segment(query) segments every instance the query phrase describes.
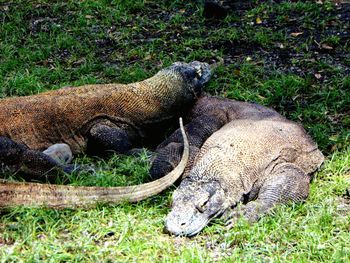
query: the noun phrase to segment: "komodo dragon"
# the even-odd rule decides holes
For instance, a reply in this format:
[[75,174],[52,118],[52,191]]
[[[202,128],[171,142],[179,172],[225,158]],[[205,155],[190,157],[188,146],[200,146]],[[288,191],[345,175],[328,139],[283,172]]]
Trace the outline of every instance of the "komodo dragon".
[[[274,110],[255,104],[207,96],[203,96],[198,100],[189,117],[192,121],[185,127],[190,143],[191,155],[190,160],[182,181],[173,194],[172,209],[166,218],[165,229],[172,234],[190,236],[194,235],[203,229],[211,219],[223,215],[230,226],[241,215],[251,222],[257,221],[262,215],[267,213],[275,204],[293,201],[301,201],[307,198],[309,189],[310,175],[318,169],[325,158],[310,137],[300,125],[286,119]],[[158,154],[151,168],[151,173],[156,178],[177,164],[182,147],[179,140],[179,131],[175,131],[168,139],[159,146],[157,150]]]
[[189,64],[178,62],[167,68],[162,70],[152,77],[141,82],[128,84],[112,84],[90,85],[61,89],[30,96],[8,98],[0,100],[0,163],[22,169],[28,174],[40,176],[56,167],[60,167],[67,172],[72,168],[56,162],[47,155],[40,152],[56,143],[64,143],[68,145],[74,154],[82,152],[87,150],[97,155],[106,151],[112,150],[118,153],[124,153],[134,146],[138,146],[141,141],[149,141],[155,134],[160,135],[160,130],[165,129],[179,117],[185,113],[194,102],[202,87],[210,78],[210,68],[208,64],[195,61]]
[[[50,151],[40,152],[56,143],[67,144],[74,154],[91,149],[96,153],[111,150],[122,154],[142,141],[150,139],[154,133],[159,134],[161,128],[166,129],[167,125],[186,112],[201,91],[201,87],[210,79],[210,66],[206,63],[195,62],[187,63],[178,62],[159,72],[154,76],[141,82],[129,84],[118,84],[88,85],[80,87],[62,89],[31,96],[10,98],[0,100],[0,165],[7,167],[11,167],[36,177],[42,177],[50,174],[54,170],[62,170],[66,172],[71,172],[71,166],[59,162],[50,156]],[[44,203],[49,206],[70,206],[72,202],[65,203],[66,195],[75,195],[81,191],[84,198],[94,188],[68,188],[63,187],[59,192],[57,186],[42,186],[31,184],[16,185],[2,181],[0,185],[0,206],[19,204],[40,204]],[[41,195],[52,195],[59,200],[52,203],[38,200],[40,187],[50,190]],[[114,190],[98,189],[106,196]],[[14,198],[19,194],[21,198]],[[81,205],[75,202],[75,206]]]

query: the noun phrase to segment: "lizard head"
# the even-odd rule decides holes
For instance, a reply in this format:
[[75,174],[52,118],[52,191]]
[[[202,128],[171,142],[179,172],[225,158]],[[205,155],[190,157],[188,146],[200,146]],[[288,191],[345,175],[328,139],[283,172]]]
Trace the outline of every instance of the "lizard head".
[[211,72],[210,65],[206,63],[202,62],[195,61],[188,63],[180,62],[176,62],[171,65],[168,69],[181,76],[184,82],[191,92],[195,94],[195,95],[199,95],[204,84],[208,82],[209,81],[211,76]]
[[193,236],[202,230],[208,223],[212,219],[221,215],[227,207],[226,204],[225,192],[224,190],[217,181],[195,181],[187,177],[182,181],[180,185],[173,194],[173,196],[171,212],[167,215],[165,225],[165,232],[179,236]]

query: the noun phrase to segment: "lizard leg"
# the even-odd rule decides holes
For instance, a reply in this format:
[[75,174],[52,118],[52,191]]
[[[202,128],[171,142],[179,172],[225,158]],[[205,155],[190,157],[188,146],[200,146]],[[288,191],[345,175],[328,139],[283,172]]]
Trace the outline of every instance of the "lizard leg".
[[[158,150],[153,158],[154,160],[150,169],[150,174],[152,181],[162,177],[166,174],[173,170],[178,164],[180,162],[181,156],[183,149],[183,144],[175,142],[173,142]],[[194,146],[190,146],[190,153],[189,157],[184,173],[183,177],[186,177],[186,175],[189,171],[193,163],[196,156],[200,149]]]
[[129,137],[126,131],[116,126],[112,127],[104,124],[97,124],[91,128],[88,137],[88,153],[99,156],[104,156],[112,151],[118,153],[123,154],[129,151],[132,145],[130,141]]
[[6,137],[0,136],[0,162],[3,166],[14,167],[15,167],[18,162],[19,158],[23,155],[24,152],[28,150],[28,147],[22,144],[17,143],[14,141]]
[[[180,162],[183,146],[181,133],[180,129],[178,129],[158,146],[156,150],[154,159],[150,171],[151,179],[157,179],[163,176],[169,172]],[[216,114],[215,116],[207,114],[206,115],[202,115],[194,119],[185,126],[185,130],[190,144],[190,154],[188,163],[184,174],[192,167],[192,164],[200,148],[208,137],[223,126],[225,122],[224,118],[219,118]]]
[[240,216],[242,216],[248,220],[248,222],[256,222],[262,216],[266,214],[277,204],[285,204],[289,202],[299,202],[304,200],[307,198],[309,190],[310,177],[305,174],[300,168],[292,164],[283,164],[274,171],[262,185],[259,191],[257,199],[246,204],[237,209],[232,209],[225,212],[223,216],[224,220],[227,220],[226,224],[230,229]]
[[19,171],[24,173],[31,178],[40,179],[48,178],[58,172],[73,172],[73,167],[69,165],[63,165],[57,162],[49,156],[39,151],[31,150],[26,146],[24,144],[18,143],[6,137],[0,137],[0,162],[4,167],[9,167],[11,171]]

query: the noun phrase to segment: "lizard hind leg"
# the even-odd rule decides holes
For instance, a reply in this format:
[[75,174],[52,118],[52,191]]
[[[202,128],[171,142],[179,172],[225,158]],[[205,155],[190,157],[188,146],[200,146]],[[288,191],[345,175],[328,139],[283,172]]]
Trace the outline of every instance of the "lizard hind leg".
[[105,157],[109,155],[113,152],[119,154],[124,154],[128,152],[132,148],[132,144],[128,134],[125,130],[115,125],[111,126],[103,124],[95,124],[90,130],[88,136],[88,144],[87,148],[88,153],[92,155]]
[[28,149],[25,145],[17,143],[14,141],[6,137],[0,136],[0,158],[1,172],[3,172],[7,171],[14,172],[19,169],[18,168],[18,161],[26,150],[28,150]]
[[[153,181],[154,180],[158,179],[164,176],[172,170],[177,166],[181,159],[181,154],[183,150],[183,145],[176,142],[172,142],[160,149],[157,149],[157,151],[154,155],[152,165],[150,169],[150,175]],[[188,161],[182,178],[186,177],[193,163],[196,156],[200,149],[195,146],[190,146],[190,153]]]
[[265,181],[262,185],[260,189],[256,200],[249,202],[245,205],[243,205],[239,208],[226,211],[222,218],[226,221],[227,228],[231,228],[235,224],[240,217],[244,217],[248,222],[252,223],[258,221],[262,216],[266,214],[277,204],[285,204],[289,202],[300,202],[306,199],[308,195],[309,189],[310,177],[307,175],[299,168],[293,164],[286,163],[280,166],[276,169],[273,172]]
[[[191,168],[196,156],[199,152],[201,147],[208,137],[209,137],[226,123],[226,114],[222,111],[218,110],[217,112],[212,112],[201,115],[192,120],[185,127],[190,146],[190,155],[184,174],[182,178],[186,177]],[[157,147],[150,171],[151,179],[157,179],[163,176],[169,172],[180,162],[181,156],[183,150],[182,137],[180,129],[178,129]]]
[[2,167],[8,167],[10,172],[16,172],[18,171],[25,174],[26,178],[33,179],[50,179],[51,176],[57,175],[58,172],[72,172],[73,169],[74,168],[68,165],[64,165],[59,163],[49,156],[39,151],[31,150],[25,145],[14,141],[6,137],[0,136],[0,163]]

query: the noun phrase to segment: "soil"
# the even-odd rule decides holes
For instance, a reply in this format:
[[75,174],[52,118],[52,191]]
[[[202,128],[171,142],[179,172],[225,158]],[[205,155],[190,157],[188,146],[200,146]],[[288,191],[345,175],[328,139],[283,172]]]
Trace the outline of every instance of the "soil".
[[[285,19],[285,21],[277,21],[277,14],[271,14],[260,23],[257,27],[262,27],[269,28],[275,32],[281,31],[291,36],[294,34],[302,33],[296,38],[289,38],[287,44],[278,43],[274,46],[264,47],[247,39],[236,41],[225,41],[217,43],[213,43],[207,47],[208,49],[224,51],[224,59],[227,64],[240,62],[248,57],[261,62],[268,68],[287,73],[293,73],[303,77],[310,75],[320,74],[319,80],[324,81],[332,73],[324,71],[320,71],[315,62],[321,61],[333,68],[337,68],[342,74],[350,74],[350,53],[343,47],[349,45],[350,39],[350,3],[338,1],[335,11],[322,13],[323,19],[328,20],[326,25],[319,25],[316,20],[308,29],[302,23],[305,13],[301,12],[292,12]],[[248,11],[260,3],[259,2],[254,4],[250,1],[224,1],[228,9],[228,12],[241,18]],[[218,28],[222,22],[222,18],[208,19],[207,28],[209,29]],[[321,40],[328,36],[339,36],[339,42],[335,45],[329,45]],[[247,21],[242,21],[238,18],[238,22],[232,23],[231,26],[241,29]],[[305,50],[298,50],[301,44],[307,42],[312,39]]]

